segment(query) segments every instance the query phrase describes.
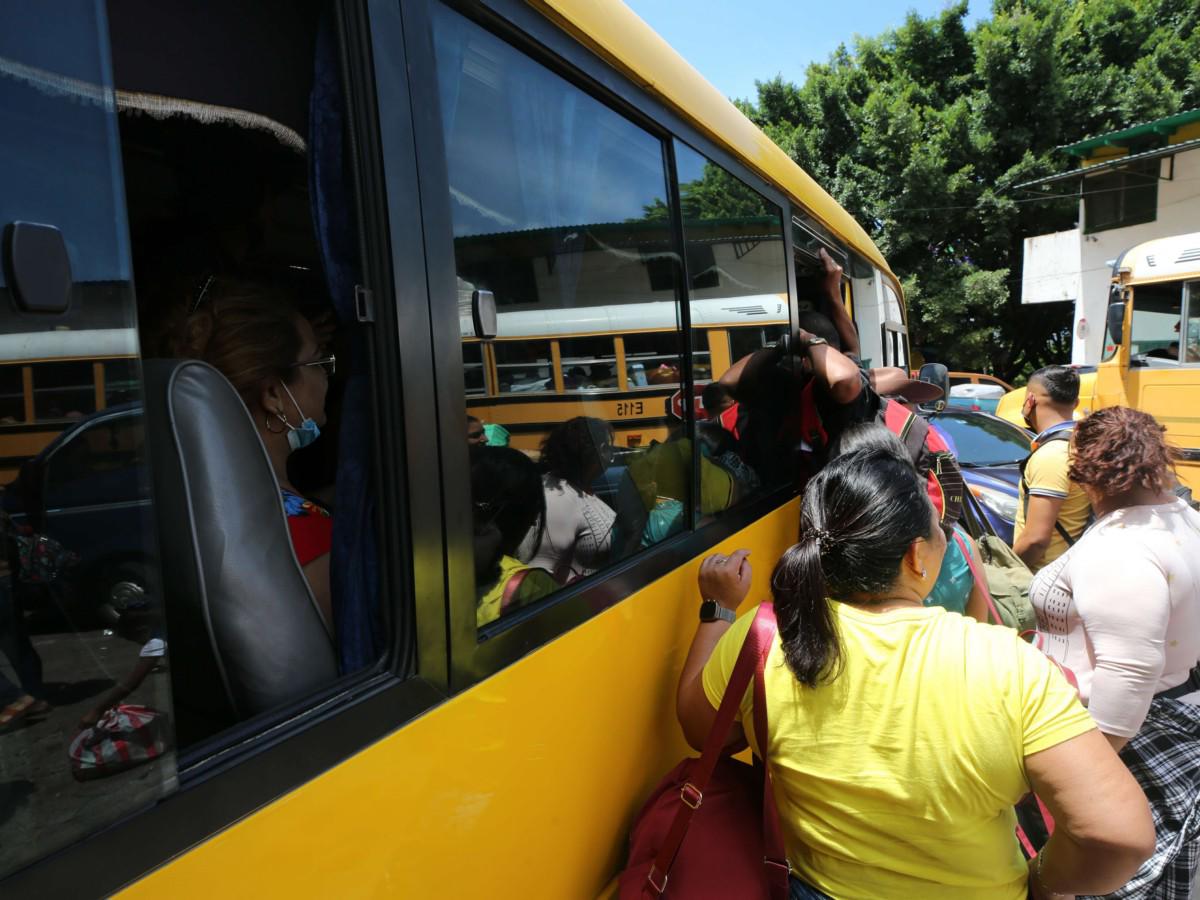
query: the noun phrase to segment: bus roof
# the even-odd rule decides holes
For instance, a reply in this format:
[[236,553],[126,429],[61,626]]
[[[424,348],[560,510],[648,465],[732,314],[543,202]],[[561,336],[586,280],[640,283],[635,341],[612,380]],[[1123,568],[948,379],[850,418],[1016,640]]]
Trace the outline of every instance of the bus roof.
[[96,360],[107,358],[132,358],[138,355],[137,333],[132,327],[107,329],[64,330],[0,334],[0,363],[29,363],[45,361]]
[[[497,317],[497,339],[541,337],[548,338],[591,335],[623,336],[641,332],[678,330],[678,305],[676,301],[645,300],[631,303],[539,310],[501,311]],[[692,327],[724,327],[744,325],[788,324],[787,295],[766,294],[725,298],[709,298],[690,301],[689,310]],[[475,334],[469,304],[460,306],[460,334],[468,339]]]
[[1200,232],[1160,238],[1144,242],[1129,248],[1114,263],[1114,273],[1128,273],[1128,281],[1135,282],[1200,276]]
[[635,13],[618,0],[529,0],[530,4],[649,91],[657,95],[768,181],[795,199],[871,263],[895,278],[883,257],[863,228],[821,187]]

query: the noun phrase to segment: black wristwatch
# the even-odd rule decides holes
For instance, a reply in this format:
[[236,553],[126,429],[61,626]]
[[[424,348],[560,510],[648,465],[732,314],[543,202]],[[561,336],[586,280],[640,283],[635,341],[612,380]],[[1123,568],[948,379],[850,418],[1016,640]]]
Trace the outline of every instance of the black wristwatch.
[[702,623],[720,620],[725,622],[732,623],[736,621],[736,616],[735,612],[724,607],[716,601],[711,599],[704,599],[700,607],[700,620]]

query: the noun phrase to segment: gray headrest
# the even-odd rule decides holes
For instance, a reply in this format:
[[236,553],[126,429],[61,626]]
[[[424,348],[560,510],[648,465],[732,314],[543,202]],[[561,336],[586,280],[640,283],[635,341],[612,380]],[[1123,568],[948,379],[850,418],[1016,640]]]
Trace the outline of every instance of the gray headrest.
[[291,544],[279,489],[263,445],[237,392],[217,370],[200,361],[153,360],[146,363],[146,421],[152,456],[170,659],[180,740],[197,739],[240,720],[284,705],[329,684],[338,675],[334,650]]

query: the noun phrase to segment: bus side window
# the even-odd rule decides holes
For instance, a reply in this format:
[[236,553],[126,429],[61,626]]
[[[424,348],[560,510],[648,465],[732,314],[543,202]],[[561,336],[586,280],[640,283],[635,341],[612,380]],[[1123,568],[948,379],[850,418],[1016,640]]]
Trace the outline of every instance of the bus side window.
[[[782,214],[780,208],[726,170],[677,140],[675,153],[687,256],[692,321],[730,326],[730,364],[772,342],[788,328],[788,290]],[[697,424],[702,516],[715,515],[774,486],[791,482],[789,455],[776,438],[791,404],[791,373],[781,365],[770,381],[753,390],[742,390],[740,397],[711,387],[705,395],[705,419]],[[771,323],[748,328],[737,324],[751,316]],[[721,377],[709,368],[708,379]],[[693,265],[703,259],[700,269]]]
[[[167,675],[161,602],[150,578],[155,549],[145,477],[140,413],[116,423],[106,408],[130,399],[141,409],[141,368],[136,356],[135,309],[104,7],[93,0],[64,0],[51,16],[26,4],[0,4],[0,119],[11,138],[0,142],[0,231],[15,222],[41,222],[56,227],[65,246],[72,280],[68,309],[55,316],[19,311],[8,265],[0,265],[0,333],[4,338],[0,377],[0,457],[20,471],[0,495],[0,528],[7,563],[0,577],[0,879],[164,798],[176,782],[172,700]],[[103,347],[126,349],[128,376],[120,391],[97,380],[102,364],[92,357]],[[123,730],[131,740],[123,759],[114,740]],[[133,722],[144,726],[140,740],[127,731]],[[119,684],[130,689],[110,703]]]
[[23,366],[14,364],[0,365],[0,426],[17,424],[25,421],[24,383]]
[[1138,285],[1133,290],[1133,309],[1130,336],[1131,356],[1175,362],[1180,359],[1184,285],[1180,281],[1158,284]]
[[88,414],[96,411],[96,401],[92,361],[44,363],[33,368],[33,401],[35,421],[77,420]]
[[1192,282],[1187,285],[1188,296],[1187,307],[1187,320],[1180,336],[1181,345],[1183,349],[1182,360],[1187,363],[1200,363],[1200,282]]
[[498,383],[496,401],[473,400],[464,412],[483,420],[491,445],[470,448],[478,624],[481,628],[690,525],[692,453],[683,420],[668,413],[683,370],[683,336],[679,328],[680,259],[674,243],[663,142],[463,16],[437,3],[432,10],[438,85],[450,191],[456,270],[461,291],[491,291],[498,311],[497,336],[492,343]]

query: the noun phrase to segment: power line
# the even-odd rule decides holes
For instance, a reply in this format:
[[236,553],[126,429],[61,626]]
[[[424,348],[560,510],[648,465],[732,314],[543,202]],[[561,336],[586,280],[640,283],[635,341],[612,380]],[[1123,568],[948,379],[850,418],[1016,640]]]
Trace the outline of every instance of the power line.
[[[1069,199],[1077,200],[1083,197],[1129,190],[1127,186],[1110,188],[1102,188],[1065,194],[1041,195],[1029,198],[1005,198],[1009,202],[1018,204],[1048,202],[1053,202]],[[907,207],[895,208],[890,211],[905,212],[940,211],[962,209],[976,209],[980,206],[978,202],[974,204],[937,206],[927,207]],[[1186,183],[1200,180],[1200,178],[1195,177],[1184,179],[1170,179],[1171,183]],[[1165,208],[1181,202],[1195,201],[1194,196],[1167,204],[1163,204],[1160,208]],[[1022,190],[1032,190],[1023,187]]]

